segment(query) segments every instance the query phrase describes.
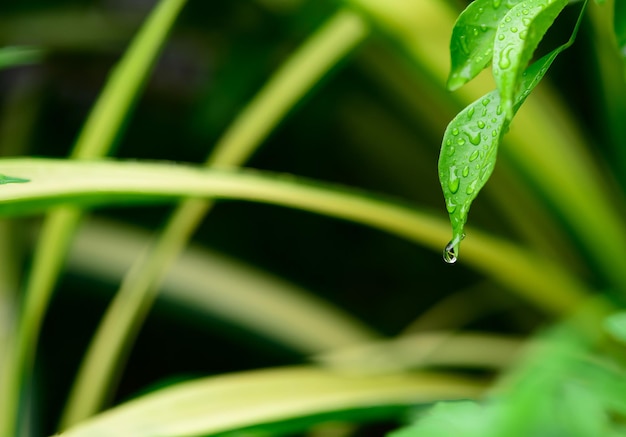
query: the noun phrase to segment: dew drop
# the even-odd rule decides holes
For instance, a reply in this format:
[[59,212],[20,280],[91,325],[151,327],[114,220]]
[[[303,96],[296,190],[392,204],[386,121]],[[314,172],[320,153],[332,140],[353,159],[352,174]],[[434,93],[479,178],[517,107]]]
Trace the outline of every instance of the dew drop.
[[510,51],[512,50],[512,47],[506,47],[500,54],[500,56],[498,64],[501,69],[506,69],[510,67],[511,63],[509,56]]
[[516,33],[518,32],[518,28],[513,26],[513,27],[510,28],[510,29],[512,33]]
[[454,128],[452,131],[452,135],[457,136],[459,134],[459,130],[458,128]]
[[467,114],[469,120],[470,119],[473,117],[473,116],[475,112],[475,108],[473,106],[471,107],[470,107]]
[[476,150],[469,156],[469,161],[472,162],[476,160],[479,156],[479,152],[480,151]]
[[453,214],[455,212],[457,207],[456,204],[452,203],[448,203],[446,206],[446,208],[449,214]]
[[523,15],[528,15],[529,11],[528,9],[523,9],[522,12]]
[[455,148],[454,146],[450,146],[448,149],[447,154],[449,156],[453,156],[455,152]]
[[480,144],[481,140],[480,133],[477,133],[473,135],[469,135],[468,133],[468,136],[470,143],[476,146]]
[[490,99],[486,98],[481,101],[481,102],[483,106],[487,106],[490,102]]
[[457,144],[461,146],[463,146],[466,142],[463,138],[460,138],[457,140]]
[[520,39],[525,40],[527,36],[527,31],[525,30],[520,32],[519,37]]
[[451,264],[456,263],[458,255],[458,246],[461,240],[465,238],[465,233],[459,235],[455,235],[451,241],[446,245],[443,251],[443,258],[446,263]]
[[485,24],[481,24],[480,27],[481,31],[486,32],[488,30],[488,26]]
[[449,190],[454,194],[458,191],[460,183],[460,179],[458,177],[456,173],[456,167],[452,166],[451,168],[450,166],[450,171],[448,185]]
[[480,129],[484,129],[485,128],[485,124],[484,121],[480,120],[479,120],[477,124]]
[[470,184],[472,185],[467,186],[466,190],[466,194],[470,195],[474,193],[475,191],[475,184]]
[[450,264],[454,264],[457,260],[455,249],[451,242],[449,242],[446,246],[443,251],[443,258],[446,263]]
[[492,130],[492,137],[497,137],[498,135],[498,134],[497,130]]
[[499,40],[501,41],[505,39],[505,36],[503,34],[499,34],[498,37]]
[[453,179],[450,179],[448,186],[448,187],[453,194],[457,192],[459,188],[460,184],[460,180],[457,178]]
[[510,16],[506,16],[504,21],[507,23],[509,23],[511,21],[511,17]]
[[497,9],[498,8],[499,8],[501,4],[501,0],[493,0],[493,4],[492,2],[493,7]]
[[467,177],[469,174],[469,170],[470,172],[469,166],[465,166],[462,171],[462,175],[463,177]]
[[502,109],[501,105],[498,105],[496,109],[496,113],[497,115],[501,115],[502,113]]

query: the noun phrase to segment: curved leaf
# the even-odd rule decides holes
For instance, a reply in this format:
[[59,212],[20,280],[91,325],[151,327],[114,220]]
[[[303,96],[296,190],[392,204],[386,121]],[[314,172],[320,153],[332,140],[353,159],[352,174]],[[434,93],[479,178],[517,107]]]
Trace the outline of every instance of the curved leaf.
[[567,4],[569,0],[526,0],[511,9],[500,23],[497,30],[493,50],[493,74],[502,102],[502,106],[508,119],[512,119],[514,113],[513,108],[515,97],[518,91],[523,73],[539,43],[558,15]]
[[448,90],[454,90],[460,87],[472,79],[488,65],[492,58],[494,41],[500,22],[513,6],[521,0],[511,0],[507,1],[497,0],[475,0],[459,16],[454,27],[450,44],[451,68],[447,83]]
[[[545,74],[552,63],[561,52],[569,47],[574,41],[586,7],[587,1],[582,6],[576,23],[569,40],[532,64],[521,76],[521,86],[511,107],[511,118],[503,109],[500,92],[493,91],[472,103],[452,120],[445,131],[438,164],[440,181],[453,231],[453,237],[444,250],[444,260],[449,263],[454,263],[457,259],[460,243],[464,236],[464,227],[471,204],[489,177],[494,168],[497,149],[502,135],[507,129],[512,117]],[[524,7],[526,3],[519,5]]]
[[[471,204],[487,181],[491,174],[495,165],[498,145],[510,122],[503,109],[498,91],[494,90],[467,107],[452,120],[445,131],[438,164],[440,180],[453,231],[453,238],[444,250],[444,259],[450,263],[454,263],[458,255],[459,245],[464,236],[464,228]],[[534,89],[558,54],[568,46],[564,45],[556,49],[533,64],[522,76],[522,88],[512,109],[514,115],[530,93]]]
[[379,376],[366,376],[344,375],[309,367],[297,367],[248,372],[230,375],[205,378],[172,386],[135,399],[94,417],[64,432],[63,437],[81,437],[105,435],[141,437],[206,435],[314,415],[351,409],[398,405],[409,405],[443,399],[476,398],[485,388],[484,383],[441,373],[421,373]]

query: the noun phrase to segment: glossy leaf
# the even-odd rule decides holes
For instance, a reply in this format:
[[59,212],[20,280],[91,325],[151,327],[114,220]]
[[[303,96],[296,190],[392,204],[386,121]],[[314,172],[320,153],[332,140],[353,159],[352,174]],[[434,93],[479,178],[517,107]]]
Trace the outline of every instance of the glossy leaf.
[[513,5],[517,4],[519,0],[504,1],[500,0],[475,0],[461,14],[455,23],[450,44],[451,68],[447,84],[448,89],[454,90],[460,87],[472,79],[486,67],[492,59],[494,41],[499,24]]
[[568,0],[526,0],[511,9],[500,23],[497,30],[493,50],[493,75],[502,100],[502,106],[508,119],[512,119],[514,113],[513,108],[523,72],[530,61],[537,46],[558,15],[567,4]]
[[[499,91],[493,91],[468,106],[452,120],[445,131],[439,161],[439,176],[453,232],[453,237],[444,250],[444,260],[449,263],[454,263],[457,259],[460,243],[464,236],[464,227],[471,204],[489,177],[495,165],[497,148],[502,134],[507,129],[512,117],[507,117],[501,105]],[[587,4],[586,0],[580,10],[578,19],[569,40],[532,64],[521,76],[521,87],[512,106],[512,115],[516,112],[531,92],[535,88],[557,56],[571,45],[575,39]]]
[[[487,181],[491,174],[495,165],[498,145],[510,122],[502,107],[498,91],[494,90],[468,106],[452,120],[445,131],[439,161],[439,176],[443,191],[447,209],[453,229],[453,238],[444,250],[444,259],[450,263],[454,263],[458,255],[459,245],[464,236],[464,228],[471,204]],[[566,46],[562,46],[534,63],[522,76],[522,88],[513,107],[513,114],[517,111],[526,98],[539,82],[555,58]]]

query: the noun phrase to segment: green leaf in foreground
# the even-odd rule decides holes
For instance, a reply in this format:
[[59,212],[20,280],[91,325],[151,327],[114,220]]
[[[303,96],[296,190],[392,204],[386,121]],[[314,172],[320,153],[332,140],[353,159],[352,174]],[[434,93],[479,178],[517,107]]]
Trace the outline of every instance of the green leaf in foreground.
[[514,4],[520,0],[514,0],[502,2],[501,0],[475,0],[462,12],[455,23],[450,44],[451,70],[447,83],[448,90],[453,90],[457,89],[472,79],[486,67],[492,59],[494,40],[500,22]]
[[30,182],[30,180],[28,179],[13,177],[0,174],[0,185],[6,184],[17,183],[23,183]]
[[467,437],[482,437],[488,434],[490,423],[491,409],[482,406],[472,401],[462,401],[458,402],[440,402],[430,409],[414,425],[394,432],[388,435],[388,437],[425,437],[444,436]]
[[[511,119],[507,118],[502,106],[499,93],[495,90],[472,103],[454,118],[448,126],[444,134],[439,160],[439,176],[453,232],[453,237],[444,250],[444,260],[449,263],[456,262],[460,243],[464,236],[464,228],[471,204],[490,176],[495,165],[497,149],[503,134],[507,129]],[[543,77],[549,67],[559,54],[573,43],[585,8],[586,2],[581,9],[578,21],[568,42],[557,48],[534,63],[521,76],[521,88],[516,97],[512,110],[514,114]]]
[[502,100],[502,106],[508,119],[512,119],[514,115],[513,107],[518,89],[521,83],[523,73],[539,43],[556,18],[567,4],[569,0],[528,0],[515,6],[508,12],[500,23],[497,30],[493,50],[493,75]]

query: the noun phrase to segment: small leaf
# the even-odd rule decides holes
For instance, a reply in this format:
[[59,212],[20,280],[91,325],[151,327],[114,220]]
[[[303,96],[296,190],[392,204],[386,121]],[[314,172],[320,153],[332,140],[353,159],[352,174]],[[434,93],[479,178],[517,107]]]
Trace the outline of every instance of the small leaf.
[[30,180],[28,179],[19,178],[15,177],[7,176],[0,174],[0,185],[14,183],[23,183],[30,182]]
[[511,0],[503,2],[502,0],[476,0],[469,5],[460,15],[455,23],[450,44],[451,64],[451,70],[447,84],[448,89],[455,90],[472,79],[486,67],[492,59],[494,39],[500,22],[514,4],[521,0]]
[[502,100],[502,106],[508,119],[512,119],[514,114],[513,107],[516,94],[520,85],[522,73],[530,61],[537,46],[558,15],[567,4],[569,0],[528,0],[515,6],[508,12],[500,23],[497,30],[493,50],[493,75]]

